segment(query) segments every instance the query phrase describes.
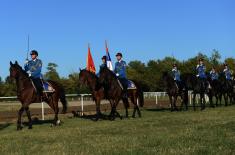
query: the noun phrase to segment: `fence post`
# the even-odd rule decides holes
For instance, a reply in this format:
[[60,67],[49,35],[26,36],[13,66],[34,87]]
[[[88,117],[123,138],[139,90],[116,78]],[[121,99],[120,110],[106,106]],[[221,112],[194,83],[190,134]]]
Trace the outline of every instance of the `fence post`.
[[155,96],[156,96],[156,105],[158,105],[158,91]]
[[189,95],[190,101],[190,105],[192,105],[192,92],[190,90]]
[[81,95],[81,113],[82,117],[84,113],[83,114],[84,110],[84,98],[83,100],[84,95],[82,93]]
[[41,103],[42,109],[42,120],[44,120],[44,102]]

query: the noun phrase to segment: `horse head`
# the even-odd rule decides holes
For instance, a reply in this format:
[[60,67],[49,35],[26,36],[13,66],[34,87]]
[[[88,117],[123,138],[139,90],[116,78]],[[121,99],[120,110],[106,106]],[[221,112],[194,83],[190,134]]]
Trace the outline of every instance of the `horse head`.
[[16,78],[20,76],[20,72],[21,74],[22,72],[23,71],[21,66],[20,66],[16,60],[15,63],[12,63],[10,60],[10,70],[9,68],[10,73],[10,77],[12,78]]
[[98,79],[96,75],[93,73],[85,69],[81,70],[80,68],[79,79],[79,83],[86,86],[89,85],[95,85],[97,83],[97,79]]

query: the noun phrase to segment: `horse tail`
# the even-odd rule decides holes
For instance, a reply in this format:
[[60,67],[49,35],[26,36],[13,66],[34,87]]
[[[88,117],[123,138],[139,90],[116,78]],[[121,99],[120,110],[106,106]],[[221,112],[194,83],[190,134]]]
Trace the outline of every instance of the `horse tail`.
[[58,91],[59,96],[58,96],[63,106],[62,112],[64,115],[67,111],[67,107],[68,103],[66,99],[65,91],[62,85],[54,81],[50,80],[47,81],[54,86],[58,87],[57,88],[56,91]]
[[188,98],[188,90],[185,90],[184,97],[183,96],[184,102],[187,106],[189,101]]
[[64,115],[67,111],[67,106],[68,104],[66,98],[65,91],[63,87],[61,87],[61,88],[60,92],[61,90],[60,95],[60,100],[63,106],[62,112]]
[[140,107],[143,107],[144,105],[144,94],[142,90],[139,90],[138,93],[139,99],[139,103]]
[[140,107],[143,107],[144,105],[144,93],[141,86],[140,85],[140,84],[135,81],[134,82],[137,88],[138,99]]

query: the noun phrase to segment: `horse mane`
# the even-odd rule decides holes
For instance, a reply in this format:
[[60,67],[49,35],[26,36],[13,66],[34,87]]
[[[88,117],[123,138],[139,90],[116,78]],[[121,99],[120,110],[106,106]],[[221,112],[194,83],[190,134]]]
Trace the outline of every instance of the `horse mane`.
[[12,65],[15,65],[13,66],[19,69],[20,70],[20,74],[21,72],[25,77],[29,78],[29,76],[27,72],[17,63],[16,63]]
[[116,79],[117,79],[117,77],[115,73],[109,69],[107,68],[109,67],[105,67],[103,68],[102,68],[100,72],[106,71],[107,72],[111,75]]
[[97,80],[98,80],[98,78],[96,74],[85,69],[84,69],[79,72],[87,72],[90,76],[91,74],[91,77]]

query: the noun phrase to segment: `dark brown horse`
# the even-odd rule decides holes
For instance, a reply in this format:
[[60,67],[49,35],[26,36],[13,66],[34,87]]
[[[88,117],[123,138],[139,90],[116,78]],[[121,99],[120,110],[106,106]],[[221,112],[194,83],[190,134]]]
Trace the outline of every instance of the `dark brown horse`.
[[[106,94],[107,98],[111,99],[112,110],[111,111],[111,115],[115,120],[115,114],[117,114],[119,115],[116,109],[117,106],[120,100],[123,99],[123,90],[118,79],[117,78],[115,74],[106,67],[104,67],[100,72],[99,82],[103,85],[106,92],[107,92]],[[135,89],[129,89],[128,92],[128,96],[131,100],[134,105],[134,110],[132,116],[134,119],[136,111],[137,111],[138,114],[140,118],[141,117],[141,113],[139,109],[139,107],[137,103],[137,99],[139,102],[139,104],[142,108],[144,104],[143,92],[140,86],[135,81],[135,84],[137,88]]]
[[63,108],[62,112],[65,113],[67,109],[67,102],[65,97],[65,93],[63,87],[57,83],[53,81],[48,81],[55,91],[52,93],[44,94],[44,97],[41,97],[36,91],[33,85],[31,80],[28,75],[16,61],[14,65],[11,61],[10,64],[10,77],[15,79],[16,80],[17,90],[17,96],[22,105],[18,113],[17,130],[21,130],[22,129],[22,125],[21,118],[24,111],[26,111],[27,116],[29,121],[29,129],[32,129],[32,122],[31,115],[29,109],[29,105],[33,103],[36,103],[44,101],[45,102],[54,110],[55,114],[54,120],[53,123],[54,125],[58,125],[60,124],[60,120],[58,120],[58,115],[59,109],[58,104],[59,100],[63,103]]
[[[98,120],[102,115],[100,109],[100,103],[102,99],[107,99],[111,102],[106,96],[105,93],[106,95],[104,88],[99,82],[98,78],[95,74],[91,72],[86,70],[87,69],[82,69],[84,70],[80,70],[79,79],[79,83],[86,86],[90,89],[92,93],[93,99],[95,101],[96,105],[96,120]],[[125,107],[126,111],[126,117],[128,117],[128,112],[129,104],[127,99],[123,99],[123,103]]]
[[176,82],[172,76],[168,72],[164,72],[162,73],[162,77],[163,83],[164,85],[170,101],[171,107],[171,111],[178,111],[178,109],[176,105],[177,100],[178,96],[180,96],[182,101],[181,108],[182,109],[185,104],[186,111],[187,109],[188,111],[188,90],[183,81],[180,81],[180,85],[177,85]]

